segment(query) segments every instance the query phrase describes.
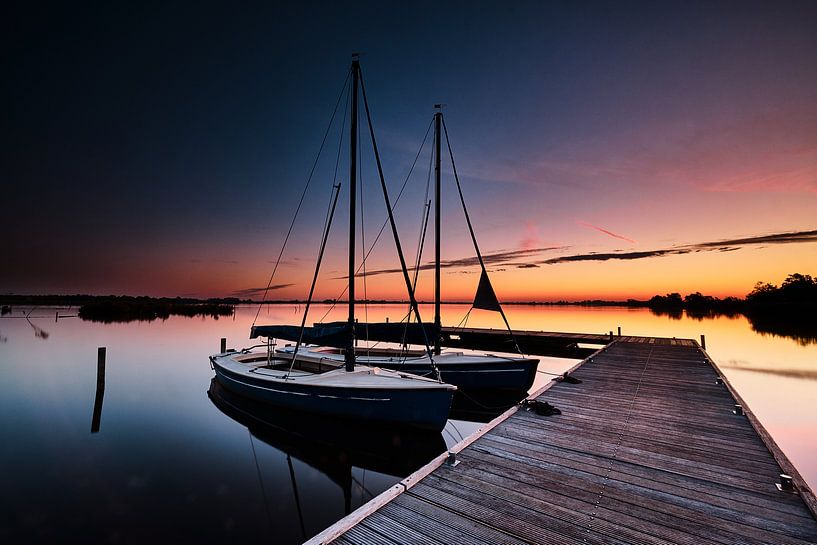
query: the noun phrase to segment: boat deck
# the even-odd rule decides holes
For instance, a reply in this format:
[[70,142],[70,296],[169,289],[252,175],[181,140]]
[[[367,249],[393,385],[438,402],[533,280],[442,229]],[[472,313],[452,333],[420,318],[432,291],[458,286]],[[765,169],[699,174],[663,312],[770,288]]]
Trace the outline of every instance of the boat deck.
[[[555,382],[537,398],[561,409],[561,415],[541,416],[532,411],[512,409],[454,449],[458,464],[451,465],[440,458],[310,541],[314,543],[359,543],[586,544],[804,544],[817,542],[814,495],[747,408],[743,416],[732,411],[741,400],[726,381],[721,382],[715,366],[693,340],[622,338],[586,360],[572,373],[582,384]],[[781,491],[776,485],[783,471],[792,475],[798,492]]]

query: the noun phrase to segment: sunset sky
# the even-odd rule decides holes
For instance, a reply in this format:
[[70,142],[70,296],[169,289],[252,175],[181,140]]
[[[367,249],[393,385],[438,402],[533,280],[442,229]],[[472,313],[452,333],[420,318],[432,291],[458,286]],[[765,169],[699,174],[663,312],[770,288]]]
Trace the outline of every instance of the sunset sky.
[[[238,5],[234,3],[136,3],[51,7],[30,3],[4,15],[0,192],[0,293],[75,293],[261,297],[348,71],[351,52],[359,51],[387,181],[394,200],[426,133],[436,104],[441,102],[474,227],[500,300],[619,299],[674,291],[743,296],[759,281],[778,283],[790,272],[817,275],[817,2],[501,2],[409,3],[359,2]],[[330,133],[269,299],[305,298],[309,286],[338,154],[339,118]],[[479,276],[449,166],[444,162],[443,218],[444,299],[471,299]],[[344,185],[317,291],[318,299],[337,297],[345,285],[348,215],[348,134],[344,134],[338,178]],[[414,263],[429,164],[429,138],[395,212],[408,259]],[[391,238],[386,230],[367,264],[366,295],[380,299],[403,299],[405,294]],[[386,215],[369,141],[364,137],[362,174],[365,239],[371,245]],[[432,276],[427,269],[420,277],[419,298],[431,298]],[[434,255],[428,239],[423,262]]]

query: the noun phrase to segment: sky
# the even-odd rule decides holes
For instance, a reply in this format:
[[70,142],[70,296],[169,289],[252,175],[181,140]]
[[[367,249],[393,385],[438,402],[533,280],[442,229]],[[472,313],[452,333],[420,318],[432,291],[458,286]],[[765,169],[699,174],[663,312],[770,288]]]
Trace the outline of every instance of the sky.
[[[317,299],[337,298],[346,286],[348,225],[348,127],[341,126],[349,100],[343,91],[352,52],[358,52],[391,200],[409,180],[394,211],[408,262],[415,264],[429,174],[431,136],[423,143],[437,103],[441,103],[468,209],[498,296],[507,301],[647,298],[657,293],[699,291],[717,296],[744,295],[759,281],[779,283],[790,273],[817,274],[817,2],[481,2],[107,3],[19,4],[4,13],[0,187],[0,293],[75,293],[257,298],[280,299],[306,298],[333,184],[342,187],[316,290]],[[479,275],[448,159],[442,163],[442,298],[463,301],[473,297]],[[387,215],[367,131],[361,137],[358,254],[373,242]],[[366,261],[366,276],[357,279],[358,297],[405,299],[405,290],[388,228]],[[421,300],[433,296],[431,224],[417,288]],[[279,267],[269,279],[314,162],[316,167]]]

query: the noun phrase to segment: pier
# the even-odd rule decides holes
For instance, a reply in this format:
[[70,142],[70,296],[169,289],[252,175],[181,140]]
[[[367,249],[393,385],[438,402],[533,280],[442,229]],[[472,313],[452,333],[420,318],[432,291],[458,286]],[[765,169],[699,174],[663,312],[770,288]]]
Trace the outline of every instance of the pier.
[[616,336],[614,340],[576,365],[570,374],[582,383],[552,382],[528,398],[548,403],[562,412],[548,417],[520,406],[510,409],[444,454],[309,541],[313,544],[324,543],[526,544],[702,544],[805,544],[817,542],[817,502],[812,491],[698,343],[690,340]]

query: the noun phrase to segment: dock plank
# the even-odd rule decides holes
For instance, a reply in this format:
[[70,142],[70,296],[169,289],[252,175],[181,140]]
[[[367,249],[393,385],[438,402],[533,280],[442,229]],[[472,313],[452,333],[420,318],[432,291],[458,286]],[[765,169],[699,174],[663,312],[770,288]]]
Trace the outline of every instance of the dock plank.
[[[524,410],[511,411],[459,452],[457,466],[442,465],[404,486],[406,490],[336,538],[335,543],[501,543],[645,545],[713,543],[717,545],[774,543],[784,545],[817,544],[817,520],[800,495],[779,491],[775,485],[784,465],[791,465],[779,452],[770,452],[764,430],[748,418],[731,413],[736,402],[729,385],[717,384],[718,372],[693,340],[624,336],[589,358],[572,373],[582,384],[552,383],[538,398],[558,407],[563,414],[546,417]],[[556,334],[525,332],[532,337],[609,342],[609,335]],[[802,490],[805,498],[814,497],[810,490]],[[476,329],[472,334],[492,335]]]

